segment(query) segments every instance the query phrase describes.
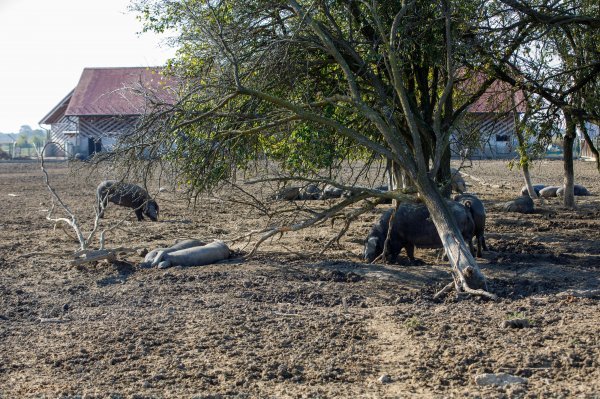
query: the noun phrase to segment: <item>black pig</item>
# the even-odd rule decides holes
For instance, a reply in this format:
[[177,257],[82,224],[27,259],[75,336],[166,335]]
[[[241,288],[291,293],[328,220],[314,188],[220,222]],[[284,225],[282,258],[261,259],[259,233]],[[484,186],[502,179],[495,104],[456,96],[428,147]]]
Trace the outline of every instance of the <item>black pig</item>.
[[477,243],[477,256],[482,258],[482,249],[487,251],[487,247],[485,243],[484,231],[485,231],[486,214],[483,202],[473,194],[461,194],[455,196],[454,200],[463,204],[466,208],[470,210],[473,220],[475,228],[474,229],[474,233]]
[[159,209],[157,202],[150,197],[146,190],[134,184],[124,183],[112,180],[108,180],[100,183],[97,188],[97,208],[100,219],[102,218],[107,205],[109,201],[118,205],[128,207],[134,209],[138,221],[144,220],[143,215],[145,215],[153,221],[157,221],[158,217]]
[[[430,218],[430,214],[425,205],[419,204],[401,204],[398,208],[394,220],[388,249],[392,262],[396,261],[400,251],[404,248],[410,261],[414,263],[414,248],[441,248],[442,244],[437,231]],[[366,240],[364,254],[364,259],[370,263],[382,253],[388,230],[389,222],[394,209],[390,209],[383,214],[378,223],[374,225]],[[447,203],[460,229],[464,239],[468,243],[473,254],[474,250],[471,240],[473,236],[474,223],[470,212],[460,203],[449,201]]]
[[507,202],[503,205],[503,209],[508,212],[514,212],[526,214],[534,213],[534,204],[532,199],[527,195],[519,197],[514,200]]
[[[590,192],[584,187],[580,185],[574,185],[574,195],[577,196],[589,196]],[[564,194],[564,186],[561,187],[556,190],[556,194],[557,196],[562,197]]]
[[[547,186],[540,184],[536,184],[538,185],[533,185],[533,188],[537,196],[538,195],[539,196],[541,190],[545,188]],[[529,196],[529,192],[527,188],[527,186],[523,186],[521,190],[521,195],[525,196]]]

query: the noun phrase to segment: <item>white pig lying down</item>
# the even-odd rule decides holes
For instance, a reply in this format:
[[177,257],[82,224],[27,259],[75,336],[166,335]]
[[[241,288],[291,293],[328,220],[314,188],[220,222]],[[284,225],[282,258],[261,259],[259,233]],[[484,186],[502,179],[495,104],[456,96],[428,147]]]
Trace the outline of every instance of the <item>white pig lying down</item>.
[[142,267],[151,267],[166,268],[174,266],[198,266],[210,264],[229,258],[231,252],[227,245],[223,241],[217,240],[207,244],[198,240],[191,239],[179,242],[168,248],[159,248],[152,251],[147,254],[144,260],[140,265]]

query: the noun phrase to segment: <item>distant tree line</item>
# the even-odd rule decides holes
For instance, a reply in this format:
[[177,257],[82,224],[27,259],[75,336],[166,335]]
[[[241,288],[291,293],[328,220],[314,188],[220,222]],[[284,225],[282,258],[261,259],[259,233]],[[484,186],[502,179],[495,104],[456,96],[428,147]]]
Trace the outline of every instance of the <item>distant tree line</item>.
[[28,125],[22,125],[20,128],[18,133],[0,133],[0,138],[3,138],[0,148],[3,152],[11,156],[16,156],[15,149],[18,148],[21,156],[28,156],[35,155],[37,149],[41,149],[46,142],[47,135],[45,130],[41,129],[33,129]]

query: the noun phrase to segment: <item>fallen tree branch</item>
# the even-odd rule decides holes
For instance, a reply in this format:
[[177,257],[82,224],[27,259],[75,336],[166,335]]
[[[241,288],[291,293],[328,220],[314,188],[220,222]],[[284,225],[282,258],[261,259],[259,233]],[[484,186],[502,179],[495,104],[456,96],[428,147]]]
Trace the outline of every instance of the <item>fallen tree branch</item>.
[[[45,166],[44,154],[47,146],[52,144],[62,148],[61,144],[49,141],[39,153],[41,171],[44,175],[44,182],[51,195],[51,205],[47,212],[46,219],[54,223],[54,230],[59,224],[68,237],[76,239],[79,243],[79,251],[75,253],[75,259],[71,263],[74,265],[106,259],[113,263],[116,259],[116,253],[122,252],[133,251],[125,248],[119,248],[116,250],[104,250],[106,232],[107,233],[117,229],[121,229],[122,224],[128,219],[122,219],[118,222],[100,231],[100,217],[101,209],[95,206],[95,215],[93,229],[85,236],[75,215],[68,206],[62,199],[50,183],[50,178]],[[91,256],[91,252],[86,252],[97,233],[99,234],[99,249]],[[69,217],[53,217],[55,208],[58,203]],[[65,229],[63,224],[66,224],[72,228],[75,233],[75,238]],[[80,258],[83,254],[84,258]]]
[[467,294],[485,297],[491,300],[496,301],[498,300],[498,296],[485,290],[481,289],[472,289],[465,284],[461,287],[463,292]]
[[471,179],[484,186],[492,187],[493,188],[497,188],[498,185],[497,184],[493,184],[487,183],[484,179],[476,177],[472,175],[466,173],[462,171],[459,173]]
[[102,260],[106,260],[110,263],[115,262],[117,258],[115,253],[113,251],[105,250],[99,250],[90,253],[86,255],[82,258],[77,258],[71,261],[71,265],[76,266],[81,264],[94,262]]
[[326,178],[307,178],[299,176],[291,176],[289,177],[271,177],[252,180],[245,182],[245,184],[254,184],[270,182],[301,181],[309,183],[328,184],[351,193],[356,196],[364,196],[364,198],[375,197],[386,199],[408,201],[414,201],[415,196],[403,192],[401,189],[390,191],[384,191],[372,188],[357,186],[350,186],[342,184],[334,180]]
[[446,294],[456,287],[454,281],[449,283],[445,286],[433,296],[433,299],[436,300],[440,298]]
[[126,248],[120,247],[114,249],[86,250],[79,251],[74,254],[75,259],[71,261],[71,265],[76,266],[81,264],[94,262],[102,260],[106,260],[110,263],[114,263],[117,259],[117,255],[125,253],[131,253],[136,252],[139,248]]
[[[62,222],[66,223],[73,228],[77,236],[81,249],[85,249],[88,244],[78,224],[76,217],[67,205],[62,200],[56,191],[50,184],[50,180],[49,175],[45,167],[43,155],[47,146],[50,144],[54,144],[58,145],[57,143],[49,142],[44,146],[40,157],[41,161],[41,169],[44,175],[44,181],[51,194],[52,204],[47,214],[46,219],[55,223]],[[65,212],[68,214],[69,218],[53,218],[52,215],[56,204],[55,201],[59,203]]]
[[[60,224],[61,231],[62,230],[65,234],[65,235],[71,239],[76,240],[78,240],[78,238],[68,231],[63,224]],[[55,223],[54,228],[55,231],[56,229],[56,228],[59,224],[60,223]]]

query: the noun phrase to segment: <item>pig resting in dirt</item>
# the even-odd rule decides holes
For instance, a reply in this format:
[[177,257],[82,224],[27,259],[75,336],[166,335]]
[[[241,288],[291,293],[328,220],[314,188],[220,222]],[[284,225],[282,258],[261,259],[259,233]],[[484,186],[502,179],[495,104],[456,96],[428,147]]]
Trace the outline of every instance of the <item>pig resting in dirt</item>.
[[539,191],[539,196],[542,198],[547,198],[556,197],[557,195],[557,190],[561,187],[557,186],[549,186],[544,188]]
[[321,191],[317,185],[313,184],[308,184],[307,186],[301,187],[291,186],[293,187],[284,187],[271,197],[272,199],[279,200],[295,201],[298,200],[318,200],[321,196]]
[[505,203],[503,206],[504,211],[510,212],[514,212],[526,214],[534,213],[534,203],[532,199],[527,195],[525,195]]
[[324,188],[320,196],[320,199],[324,200],[337,198],[341,198],[344,192],[344,190],[340,188],[334,186],[330,184],[327,184]]
[[[577,196],[589,196],[590,192],[584,187],[580,185],[574,185],[574,195]],[[564,194],[564,186],[557,188],[556,195],[561,198]]]
[[143,215],[146,215],[151,221],[158,221],[159,207],[157,202],[150,197],[146,190],[134,184],[120,182],[113,180],[102,181],[98,186],[96,194],[97,199],[96,203],[99,217],[103,219],[104,211],[109,201],[118,205],[128,207],[134,209],[138,221],[144,220]]
[[[542,184],[536,184],[538,185],[533,185],[533,188],[537,196],[538,195],[539,196],[540,195],[540,191],[544,189],[546,186]],[[529,196],[529,192],[527,188],[527,186],[523,186],[521,190],[521,195],[524,196]]]
[[216,240],[209,244],[196,240],[187,240],[176,244],[168,248],[160,248],[147,254],[143,266],[158,266],[158,268],[166,268],[174,266],[199,266],[214,263],[229,258],[231,253],[227,245],[222,241]]
[[204,246],[207,244],[202,241],[194,239],[188,239],[186,240],[178,240],[175,244],[170,247],[162,248],[158,248],[151,251],[146,254],[144,261],[140,265],[140,267],[145,268],[151,267],[154,261],[159,253],[167,254],[173,252],[185,249],[195,247]]
[[[415,264],[414,251],[415,247],[422,248],[442,248],[442,244],[437,231],[430,218],[430,214],[425,205],[419,204],[401,204],[398,208],[393,223],[388,251],[392,262],[396,260],[402,249],[404,248],[410,261]],[[372,262],[382,253],[388,230],[389,223],[393,210],[389,209],[381,217],[378,223],[374,225],[366,240],[364,252],[364,259],[368,262]],[[472,253],[474,253],[472,241],[474,229],[474,223],[470,211],[459,202],[447,201],[448,206],[454,217],[465,240],[469,245]]]

